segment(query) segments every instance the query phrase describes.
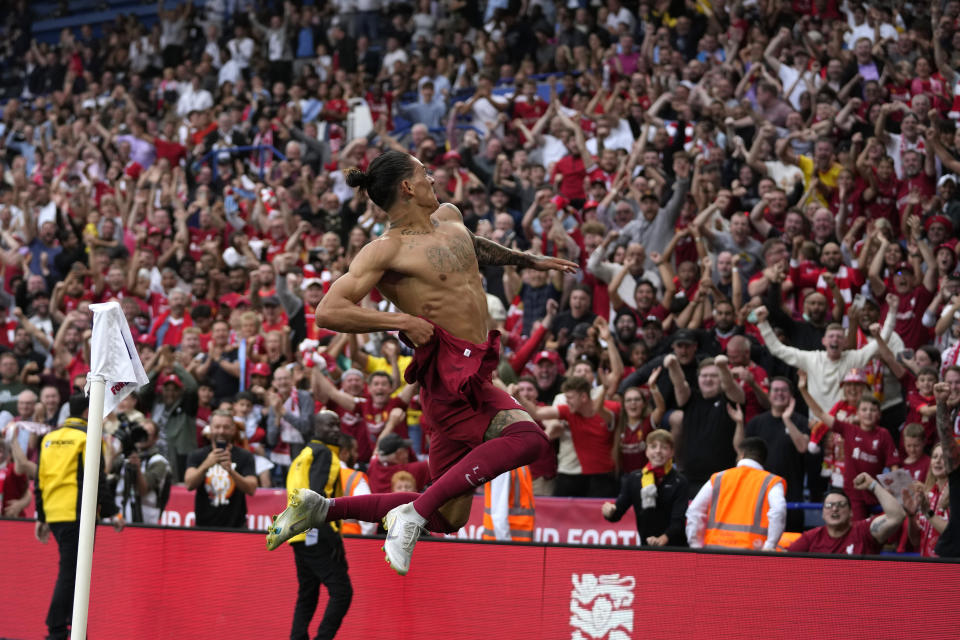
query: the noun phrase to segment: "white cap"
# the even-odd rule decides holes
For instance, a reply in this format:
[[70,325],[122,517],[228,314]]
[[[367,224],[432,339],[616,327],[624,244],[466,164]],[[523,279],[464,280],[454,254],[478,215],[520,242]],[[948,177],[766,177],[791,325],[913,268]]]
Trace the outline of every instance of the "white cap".
[[223,260],[228,267],[234,267],[243,263],[243,257],[231,246],[224,251],[222,255]]
[[323,280],[319,278],[307,278],[302,281],[301,286],[301,290],[306,290],[310,286],[314,284],[318,284],[322,286],[323,284]]

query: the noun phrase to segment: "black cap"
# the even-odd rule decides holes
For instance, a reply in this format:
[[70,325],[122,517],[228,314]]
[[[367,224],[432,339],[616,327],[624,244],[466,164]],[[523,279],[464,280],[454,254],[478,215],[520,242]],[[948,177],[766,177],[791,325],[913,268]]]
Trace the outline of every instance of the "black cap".
[[683,342],[697,345],[699,342],[696,335],[692,330],[686,329],[681,329],[674,334],[671,340],[671,344],[675,344]]
[[407,448],[412,446],[412,440],[402,438],[398,433],[390,433],[380,439],[377,445],[378,451],[383,455],[389,455],[394,453],[401,448]]
[[277,296],[272,295],[268,296],[262,298],[261,301],[264,306],[272,306],[277,307],[281,305]]
[[640,201],[651,199],[659,201],[659,199],[656,194],[652,191],[646,191],[641,194]]
[[648,315],[642,319],[641,326],[644,327],[651,324],[657,325],[662,328],[662,320],[658,317],[654,315]]
[[589,334],[590,323],[582,322],[577,324],[574,328],[571,333],[571,337],[574,339],[581,339],[586,338]]

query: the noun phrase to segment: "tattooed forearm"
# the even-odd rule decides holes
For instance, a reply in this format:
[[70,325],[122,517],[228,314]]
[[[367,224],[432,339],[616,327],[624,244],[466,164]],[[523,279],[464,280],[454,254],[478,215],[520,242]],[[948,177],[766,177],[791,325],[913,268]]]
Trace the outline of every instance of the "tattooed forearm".
[[510,265],[522,267],[528,267],[533,265],[536,260],[536,257],[518,251],[512,250],[496,242],[478,236],[474,236],[474,244],[477,260],[480,266],[489,265]]
[[953,432],[954,416],[945,402],[939,401],[937,405],[936,423],[945,463],[948,473],[959,467],[960,467],[960,445],[958,445]]

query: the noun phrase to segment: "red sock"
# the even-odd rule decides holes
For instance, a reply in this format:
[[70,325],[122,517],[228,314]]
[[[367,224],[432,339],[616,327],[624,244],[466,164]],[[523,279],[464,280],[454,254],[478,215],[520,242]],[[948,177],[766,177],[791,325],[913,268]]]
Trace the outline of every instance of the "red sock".
[[451,499],[466,493],[472,493],[475,488],[491,480],[500,474],[533,462],[538,459],[549,445],[543,430],[533,422],[524,421],[511,424],[496,438],[481,444],[468,453],[439,478],[421,495],[414,502],[414,507],[418,514],[428,519],[444,504]]
[[[421,494],[413,492],[397,492],[395,493],[372,494],[357,496],[349,496],[334,499],[331,503],[327,514],[326,521],[337,520],[348,518],[370,522],[379,522],[392,508],[415,501]],[[425,526],[429,531],[440,533],[455,533],[458,529],[450,524],[438,511],[428,517]]]
[[332,500],[327,514],[326,521],[338,520],[347,518],[371,522],[378,522],[393,508],[416,500],[421,494],[413,492],[397,492],[343,497]]

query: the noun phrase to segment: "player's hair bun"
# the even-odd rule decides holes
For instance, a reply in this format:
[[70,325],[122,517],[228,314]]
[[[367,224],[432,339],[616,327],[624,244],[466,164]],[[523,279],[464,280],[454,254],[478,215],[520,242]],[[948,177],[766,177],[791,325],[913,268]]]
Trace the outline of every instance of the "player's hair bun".
[[368,183],[368,175],[363,171],[357,168],[352,168],[347,171],[346,178],[346,182],[350,187],[359,188],[366,188]]

